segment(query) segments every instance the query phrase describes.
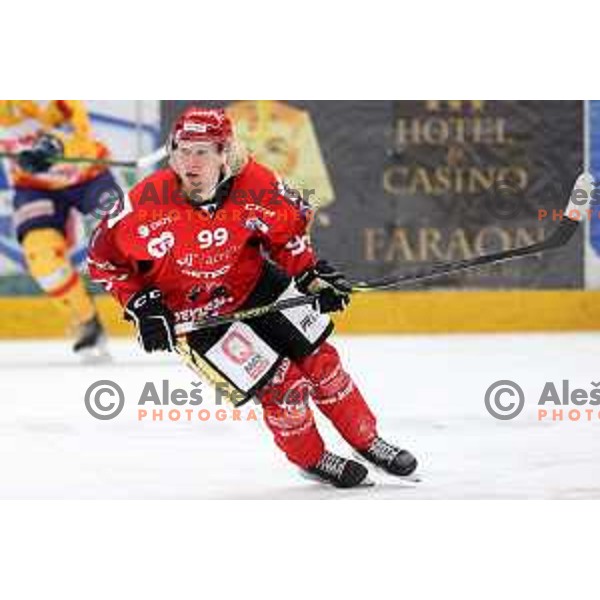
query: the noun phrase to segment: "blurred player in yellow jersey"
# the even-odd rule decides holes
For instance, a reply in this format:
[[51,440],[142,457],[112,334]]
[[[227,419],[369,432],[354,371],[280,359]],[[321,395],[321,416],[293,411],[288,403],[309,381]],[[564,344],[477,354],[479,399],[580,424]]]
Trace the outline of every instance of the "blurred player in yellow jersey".
[[76,333],[74,351],[85,358],[106,358],[105,336],[93,302],[80,276],[70,260],[66,228],[72,209],[86,215],[94,210],[105,193],[116,187],[116,183],[105,165],[84,162],[72,163],[60,162],[61,158],[80,157],[94,159],[106,159],[109,155],[107,148],[93,137],[89,118],[83,102],[71,100],[34,101],[28,100],[0,100],[0,125],[3,129],[0,144],[2,151],[17,155],[11,166],[11,178],[14,189],[14,223],[18,240],[22,246],[30,274],[68,319]]

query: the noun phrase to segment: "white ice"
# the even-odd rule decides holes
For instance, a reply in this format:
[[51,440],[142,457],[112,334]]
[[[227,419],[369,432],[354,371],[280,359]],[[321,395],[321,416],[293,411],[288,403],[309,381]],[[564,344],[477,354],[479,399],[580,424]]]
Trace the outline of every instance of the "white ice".
[[[197,378],[173,356],[147,356],[130,340],[112,340],[113,365],[81,367],[70,353],[68,342],[0,342],[0,498],[108,498],[361,499],[470,498],[600,498],[600,426],[597,406],[592,421],[567,421],[557,422],[537,421],[537,400],[546,381],[571,380],[571,386],[590,390],[592,381],[600,382],[600,334],[470,335],[341,337],[334,339],[346,364],[377,415],[382,436],[410,449],[419,457],[421,482],[412,486],[373,471],[374,487],[342,491],[303,479],[276,448],[255,407],[242,408],[242,420],[254,409],[259,421],[232,421],[230,410],[225,421],[215,419],[216,406],[203,385],[205,400],[200,407],[211,411],[210,421],[138,421],[137,403],[146,381],[153,381],[159,390],[163,379],[169,379],[171,388],[189,389]],[[508,378],[521,384],[527,399],[524,412],[512,421],[492,419],[484,407],[484,392],[492,382]],[[85,390],[99,379],[115,380],[125,391],[126,403],[123,412],[111,421],[93,419],[84,407]],[[330,448],[348,456],[350,450],[326,421],[318,417],[319,426]]]

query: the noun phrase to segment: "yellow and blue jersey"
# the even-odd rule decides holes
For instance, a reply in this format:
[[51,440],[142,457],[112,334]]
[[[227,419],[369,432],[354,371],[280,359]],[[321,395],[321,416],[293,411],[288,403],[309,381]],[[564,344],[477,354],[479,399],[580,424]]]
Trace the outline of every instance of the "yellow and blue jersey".
[[[53,135],[60,139],[64,147],[64,156],[68,158],[79,157],[94,159],[109,159],[109,152],[105,145],[94,137],[89,116],[84,102],[75,100],[54,100],[44,101],[22,100],[0,100],[0,146],[4,151],[15,153],[31,148],[38,136],[44,133]],[[13,187],[46,190],[58,190],[67,188],[93,179],[106,170],[106,166],[101,164],[81,163],[56,163],[46,172],[33,174],[23,170],[13,160],[10,171]]]

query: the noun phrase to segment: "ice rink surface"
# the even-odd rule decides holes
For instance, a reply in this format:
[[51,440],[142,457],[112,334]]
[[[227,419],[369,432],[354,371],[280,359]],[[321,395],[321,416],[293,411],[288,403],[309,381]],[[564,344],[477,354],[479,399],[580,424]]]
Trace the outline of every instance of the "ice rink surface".
[[[412,450],[420,460],[421,483],[410,485],[373,471],[376,487],[341,491],[301,478],[275,446],[256,406],[245,405],[237,422],[228,408],[225,420],[217,420],[214,399],[205,384],[201,387],[204,399],[200,407],[181,407],[208,410],[211,419],[169,421],[166,407],[164,421],[138,420],[138,401],[146,382],[153,382],[160,393],[163,380],[169,379],[171,388],[190,390],[198,378],[172,355],[144,355],[133,341],[112,341],[113,364],[81,367],[70,353],[68,342],[0,342],[0,498],[270,499],[342,499],[579,498],[600,498],[600,430],[599,407],[583,406],[594,411],[593,420],[568,421],[565,413],[563,422],[537,421],[537,402],[546,381],[554,381],[560,391],[563,379],[569,379],[571,387],[592,390],[592,382],[600,383],[600,334],[490,335],[338,337],[334,340],[345,362],[378,417],[381,436]],[[507,379],[516,381],[526,393],[525,410],[512,421],[493,419],[484,406],[485,391],[494,381]],[[113,420],[103,421],[93,418],[84,407],[85,392],[91,384],[100,379],[116,381],[125,391],[125,409]],[[331,449],[349,457],[350,449],[318,414],[319,427]],[[252,410],[259,420],[246,420]]]

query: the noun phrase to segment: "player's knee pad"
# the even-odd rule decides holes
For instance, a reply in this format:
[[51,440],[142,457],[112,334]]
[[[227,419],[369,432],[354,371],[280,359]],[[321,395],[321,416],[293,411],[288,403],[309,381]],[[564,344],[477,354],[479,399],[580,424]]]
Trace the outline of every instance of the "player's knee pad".
[[321,412],[330,419],[336,428],[348,443],[356,448],[363,449],[368,447],[377,435],[376,420],[359,390],[348,373],[344,370],[337,352],[332,345],[325,343],[314,353],[299,364],[300,368],[305,372],[313,384],[312,397]]
[[311,410],[308,406],[302,404],[296,405],[291,409],[287,409],[275,404],[263,406],[264,418],[267,425],[271,431],[284,438],[294,436],[302,435],[315,426],[314,417]]
[[44,291],[50,295],[60,294],[64,290],[77,283],[78,276],[69,259],[67,241],[64,235],[58,230],[49,228],[30,230],[21,241],[28,269],[30,273]]
[[344,369],[336,349],[330,344],[325,342],[311,355],[299,361],[300,368],[310,381],[313,387],[312,395],[315,402],[322,406],[333,404],[347,397],[354,389],[354,384],[350,376]]
[[283,437],[301,435],[314,426],[314,416],[310,410],[308,401],[310,392],[310,384],[296,365],[288,359],[284,359],[279,366],[271,380],[257,395],[263,407],[265,420],[270,429]]

